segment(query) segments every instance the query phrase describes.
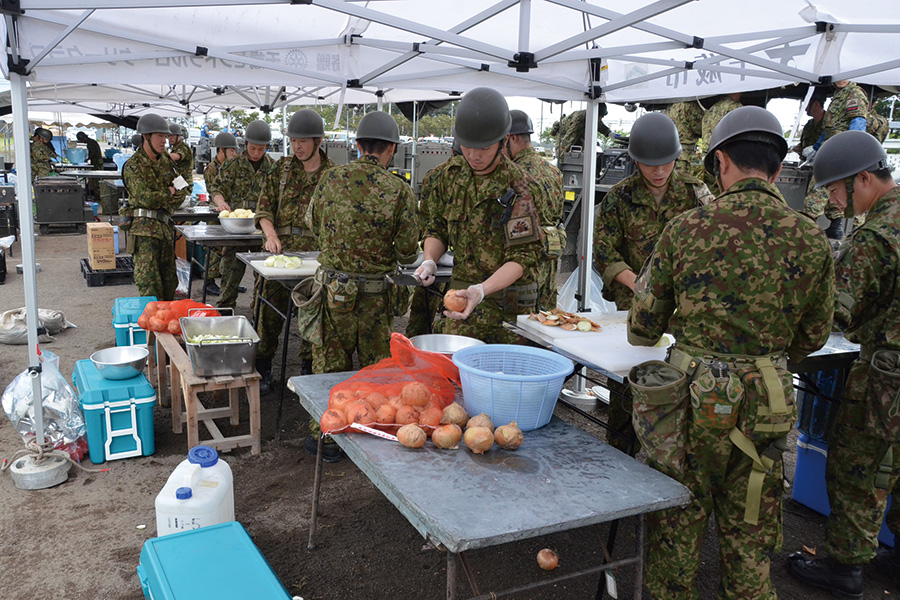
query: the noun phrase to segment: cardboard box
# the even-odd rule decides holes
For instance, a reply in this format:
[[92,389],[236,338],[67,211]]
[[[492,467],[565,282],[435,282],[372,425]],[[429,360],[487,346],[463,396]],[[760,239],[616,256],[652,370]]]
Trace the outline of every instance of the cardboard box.
[[110,223],[102,222],[93,222],[86,225],[87,230],[89,263],[92,269],[97,270],[116,269],[114,230]]

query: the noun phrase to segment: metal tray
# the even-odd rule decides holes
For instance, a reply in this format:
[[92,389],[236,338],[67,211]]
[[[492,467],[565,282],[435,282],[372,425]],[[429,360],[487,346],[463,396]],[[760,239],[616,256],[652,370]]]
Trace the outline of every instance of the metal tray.
[[[222,375],[242,375],[252,373],[255,368],[256,354],[260,339],[247,318],[243,316],[223,316],[219,317],[181,317],[180,322],[185,343],[195,374],[206,377]],[[211,334],[233,336],[240,340],[232,342],[208,342],[192,343],[188,341],[202,334]]]

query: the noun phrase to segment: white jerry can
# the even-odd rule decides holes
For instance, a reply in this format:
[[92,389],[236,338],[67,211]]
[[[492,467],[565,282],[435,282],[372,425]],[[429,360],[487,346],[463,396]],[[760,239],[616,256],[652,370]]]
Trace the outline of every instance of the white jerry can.
[[156,498],[155,504],[158,536],[181,532],[216,524],[234,521],[233,477],[229,465],[219,458],[216,450],[210,446],[198,445],[189,451],[188,458],[180,463],[169,477],[164,487]]

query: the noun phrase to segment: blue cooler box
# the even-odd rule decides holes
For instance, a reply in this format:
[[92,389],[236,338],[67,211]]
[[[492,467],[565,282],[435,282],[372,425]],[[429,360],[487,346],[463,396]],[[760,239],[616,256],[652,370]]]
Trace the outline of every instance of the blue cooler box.
[[158,300],[155,296],[119,298],[114,300],[112,311],[113,326],[115,330],[116,346],[147,345],[147,332],[136,325],[138,320],[149,302]]
[[290,600],[290,596],[274,574],[271,568],[240,523],[233,521],[149,539],[143,544],[137,571],[145,597],[152,600],[195,600],[203,598],[219,600]]
[[77,361],[73,375],[73,381],[79,393],[79,400],[84,413],[90,460],[96,464],[123,458],[152,455],[155,450],[154,425],[154,409],[156,402],[156,392],[143,372],[130,379],[110,380],[102,378],[91,360]]
[[[797,443],[797,456],[793,486],[792,499],[826,516],[830,515],[830,505],[827,493],[825,478],[825,469],[828,453],[828,445],[824,442],[812,439],[804,434],[800,434]],[[878,539],[881,544],[891,547],[895,545],[895,537],[883,522]],[[891,506],[892,498],[889,498],[887,509]]]

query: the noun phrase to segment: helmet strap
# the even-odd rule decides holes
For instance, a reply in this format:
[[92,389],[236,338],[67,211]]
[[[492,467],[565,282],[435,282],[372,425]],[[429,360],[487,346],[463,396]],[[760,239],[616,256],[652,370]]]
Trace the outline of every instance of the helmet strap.
[[479,171],[474,171],[476,175],[480,175],[490,173],[499,161],[502,155],[503,144],[502,143],[498,145],[496,153],[492,159],[485,168]]
[[846,192],[847,200],[847,204],[844,210],[844,217],[849,219],[854,217],[853,202],[854,185],[855,175],[845,179]]
[[141,145],[144,146],[145,144],[150,151],[148,154],[150,155],[151,159],[155,161],[158,160],[161,155],[155,151],[150,140],[150,134],[143,134],[143,140],[145,142]]

